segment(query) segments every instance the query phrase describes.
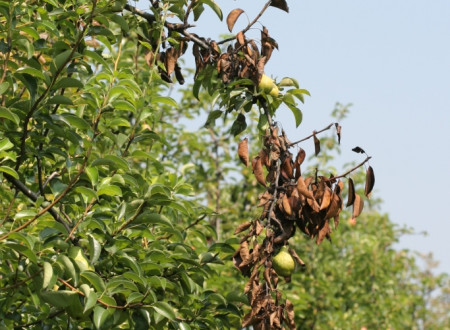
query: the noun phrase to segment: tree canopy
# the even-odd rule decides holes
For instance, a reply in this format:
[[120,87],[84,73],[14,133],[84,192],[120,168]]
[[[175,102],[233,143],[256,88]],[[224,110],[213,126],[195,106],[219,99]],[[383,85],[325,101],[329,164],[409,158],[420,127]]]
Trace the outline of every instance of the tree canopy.
[[[427,274],[420,270],[409,253],[391,247],[403,232],[376,211],[377,200],[369,199],[376,179],[368,156],[361,146],[354,149],[355,155],[364,157],[342,174],[333,172],[329,164],[331,148],[336,150],[341,136],[341,124],[348,108],[338,105],[332,124],[292,143],[274,119],[280,106],[289,108],[298,127],[302,121],[301,106],[309,92],[290,76],[274,82],[263,70],[278,45],[264,26],[258,40],[245,36],[270,6],[289,12],[286,0],[268,1],[242,31],[232,31],[245,9],[236,8],[225,16],[216,0],[151,0],[148,11],[142,11],[123,0],[52,0],[0,1],[0,327],[48,329],[55,328],[215,329],[230,328],[345,328],[349,326],[393,328],[448,325],[443,298],[427,297],[430,292],[446,285],[447,277]],[[189,32],[193,24],[209,7],[219,20],[225,19],[230,35],[218,41]],[[289,246],[288,256],[296,261],[296,271],[282,274],[271,262],[283,246]],[[205,117],[205,125],[197,131],[189,130],[179,120]],[[313,142],[316,155],[306,155],[300,144]],[[194,57],[195,68],[182,67],[185,55]],[[309,237],[319,244],[326,238],[334,243],[315,246]]]

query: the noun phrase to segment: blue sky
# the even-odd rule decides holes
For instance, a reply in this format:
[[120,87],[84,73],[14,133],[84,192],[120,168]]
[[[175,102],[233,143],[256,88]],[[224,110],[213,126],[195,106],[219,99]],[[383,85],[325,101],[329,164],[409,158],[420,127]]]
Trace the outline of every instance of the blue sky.
[[[274,78],[295,77],[311,94],[303,106],[303,124],[296,130],[290,111],[284,111],[276,118],[283,126],[292,140],[304,137],[315,129],[321,129],[330,122],[330,114],[336,102],[353,104],[349,117],[343,121],[342,161],[359,160],[358,156],[349,150],[358,144],[373,157],[371,163],[376,175],[375,194],[383,199],[382,212],[388,213],[393,222],[413,227],[417,232],[427,231],[427,236],[417,235],[402,237],[399,247],[426,253],[431,252],[440,263],[438,270],[450,273],[450,241],[448,237],[450,229],[450,150],[450,1],[446,0],[375,0],[358,1],[342,0],[289,0],[290,14],[271,6],[259,21],[268,28],[271,35],[279,43],[279,52],[275,50],[265,72]],[[247,25],[248,19],[252,20],[266,2],[261,0],[218,0],[225,17],[234,8],[244,8],[249,18],[241,14],[234,31]],[[215,38],[227,31],[225,20],[221,23],[210,9],[206,9],[204,15],[193,30],[200,35]],[[140,0],[139,7],[144,9],[146,2]],[[257,37],[260,33],[256,28],[253,32]]]

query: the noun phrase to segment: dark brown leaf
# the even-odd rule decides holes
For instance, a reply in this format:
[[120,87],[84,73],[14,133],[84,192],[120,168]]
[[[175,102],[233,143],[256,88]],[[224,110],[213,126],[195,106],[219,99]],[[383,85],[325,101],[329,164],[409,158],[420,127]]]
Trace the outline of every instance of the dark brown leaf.
[[248,138],[244,138],[244,139],[240,141],[238,148],[238,155],[243,164],[247,167],[249,164],[248,145]]
[[329,226],[329,222],[327,219],[324,225],[320,230],[317,236],[316,240],[316,244],[318,245],[322,244],[321,243],[325,237],[329,238],[330,237],[329,235],[331,232],[331,227]]
[[294,260],[301,266],[305,266],[305,264],[302,259],[298,256],[295,250],[291,248],[290,250],[289,248],[289,251]]
[[236,36],[236,38],[238,42],[241,46],[245,44],[245,36],[243,32],[241,30]]
[[244,10],[243,10],[239,8],[233,10],[228,14],[227,19],[227,25],[230,32],[232,32],[232,30],[236,22],[239,17],[244,11]]
[[366,152],[361,148],[357,146],[358,147],[356,147],[351,150],[357,153],[361,153],[362,154]]
[[365,191],[365,195],[366,197],[370,197],[370,195],[373,189],[375,182],[375,178],[373,168],[370,166],[369,166],[366,173]]
[[289,12],[289,8],[287,4],[286,0],[273,0],[270,5],[271,6],[278,8],[288,13]]
[[332,192],[330,188],[326,187],[323,195],[320,207],[320,210],[326,209],[330,205],[331,201]]
[[235,235],[247,229],[251,226],[252,223],[250,222],[245,222],[241,224],[236,228],[236,229],[234,233]]
[[316,136],[315,132],[313,132],[313,136],[315,149],[315,155],[317,156],[319,154],[320,150],[320,141]]
[[348,192],[348,200],[346,206],[347,207],[352,206],[355,200],[355,192],[353,180],[350,178],[349,177],[348,184],[349,185]]
[[340,144],[341,136],[341,129],[342,129],[340,125],[337,123],[335,123],[336,131],[338,139],[338,143]]
[[283,197],[282,201],[282,205],[284,210],[287,215],[292,215],[292,210],[290,205],[289,200],[286,194],[284,194]]
[[259,200],[260,200],[257,206],[258,207],[260,207],[264,205],[271,200],[272,196],[273,195],[268,192],[269,191],[265,191],[263,194],[259,195]]
[[305,152],[301,147],[298,152],[295,160],[295,164],[301,165],[303,162],[306,156],[306,153]]

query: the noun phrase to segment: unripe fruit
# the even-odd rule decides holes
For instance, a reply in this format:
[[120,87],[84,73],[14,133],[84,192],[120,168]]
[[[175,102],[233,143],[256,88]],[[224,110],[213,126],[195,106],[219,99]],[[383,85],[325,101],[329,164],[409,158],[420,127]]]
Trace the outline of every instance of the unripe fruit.
[[270,93],[275,85],[273,79],[272,79],[265,74],[263,74],[259,83],[258,86],[259,89],[262,90],[267,93]]
[[270,95],[274,97],[278,97],[279,93],[279,90],[277,86],[275,84],[269,94]]
[[283,246],[280,250],[278,254],[272,259],[272,266],[278,275],[285,277],[287,277],[291,276],[293,272],[295,267],[295,263],[294,260],[288,251],[288,250],[287,246]]

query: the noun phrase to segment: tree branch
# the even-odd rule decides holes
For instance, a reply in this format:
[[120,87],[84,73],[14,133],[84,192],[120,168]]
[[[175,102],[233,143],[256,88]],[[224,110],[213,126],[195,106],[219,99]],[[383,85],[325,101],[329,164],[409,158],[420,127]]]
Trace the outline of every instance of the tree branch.
[[[19,190],[25,195],[30,198],[33,202],[36,202],[39,196],[28,188],[26,185],[17,179],[13,177],[8,174],[4,173],[4,177],[12,184],[13,184],[15,188]],[[65,227],[69,233],[71,229],[68,225],[62,218],[56,210],[52,207],[51,206],[48,210],[48,211],[56,221],[60,223]]]
[[336,124],[332,123],[331,124],[321,130],[317,131],[314,131],[314,133],[302,139],[295,142],[293,142],[287,145],[287,147],[291,147],[295,145],[296,144],[300,143],[309,139],[315,135],[316,134],[321,133],[329,129],[334,125]]

